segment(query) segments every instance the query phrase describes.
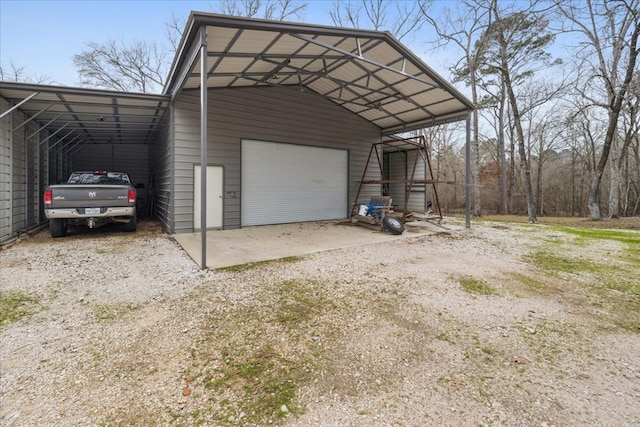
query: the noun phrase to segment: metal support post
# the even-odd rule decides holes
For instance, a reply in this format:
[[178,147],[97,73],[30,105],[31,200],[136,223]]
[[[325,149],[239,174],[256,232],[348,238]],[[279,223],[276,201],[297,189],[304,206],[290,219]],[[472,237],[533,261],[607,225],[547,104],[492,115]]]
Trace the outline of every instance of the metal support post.
[[201,97],[201,113],[200,117],[201,127],[201,199],[201,225],[201,268],[206,270],[206,241],[207,225],[206,221],[207,215],[207,164],[207,104],[208,100],[207,95],[208,84],[207,49],[207,38],[206,25],[200,28],[200,45],[201,82],[200,80],[201,89],[200,93]]
[[465,152],[466,164],[465,191],[465,227],[470,228],[471,205],[470,201],[471,183],[471,145],[470,147],[471,139],[471,116],[470,113],[466,120],[466,139]]

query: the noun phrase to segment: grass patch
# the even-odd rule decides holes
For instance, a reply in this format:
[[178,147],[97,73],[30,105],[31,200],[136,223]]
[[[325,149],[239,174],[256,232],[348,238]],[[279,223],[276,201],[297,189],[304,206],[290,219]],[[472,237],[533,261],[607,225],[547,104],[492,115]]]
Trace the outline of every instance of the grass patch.
[[235,343],[241,345],[225,346],[223,363],[219,368],[210,372],[204,379],[204,386],[215,396],[212,400],[216,402],[218,407],[215,416],[218,425],[231,425],[239,423],[243,425],[259,425],[270,424],[284,417],[290,412],[296,414],[302,410],[295,405],[296,387],[304,371],[300,369],[296,360],[284,357],[268,345],[255,348],[248,348],[240,343]]
[[596,274],[603,271],[606,267],[605,266],[594,261],[567,257],[554,254],[548,251],[537,251],[527,256],[526,260],[530,263],[550,274],[555,274],[559,272],[567,273],[571,274],[590,273]]
[[[200,419],[209,419],[219,426],[250,425],[271,425],[290,415],[301,415],[305,410],[297,399],[297,389],[309,379],[311,371],[326,358],[324,346],[315,340],[322,336],[322,343],[329,346],[336,334],[331,327],[319,319],[325,312],[335,309],[335,304],[323,296],[322,289],[326,284],[308,280],[287,280],[263,287],[255,298],[224,310],[214,310],[205,323],[212,327],[193,349],[194,364],[189,370],[198,378],[203,388],[202,397],[207,399],[208,413],[199,415]],[[184,415],[179,415],[179,419],[186,421]]]
[[221,272],[241,272],[265,266],[265,265],[287,263],[294,263],[302,260],[302,257],[296,256],[291,256],[272,260],[268,260],[248,263],[235,265],[231,266],[218,268],[213,271]]
[[469,276],[464,276],[456,278],[456,280],[462,287],[465,291],[471,294],[480,295],[492,295],[496,294],[495,290],[488,284],[483,280],[477,279],[473,277]]
[[301,325],[320,314],[320,310],[325,309],[330,303],[321,299],[313,291],[313,285],[309,285],[313,282],[290,280],[279,283],[274,291],[278,298],[275,318],[279,324],[292,331],[299,329]]
[[512,272],[507,275],[512,279],[510,282],[519,284],[526,292],[533,292],[537,294],[543,294],[547,295],[552,294],[557,294],[558,289],[551,283],[551,281],[543,276],[537,276],[533,277],[522,273]]
[[554,227],[556,230],[573,235],[578,236],[578,242],[588,244],[595,241],[604,240],[615,241],[625,245],[625,251],[627,260],[636,266],[640,268],[640,232],[633,231],[606,229],[574,228],[575,227]]
[[137,309],[137,305],[129,303],[130,304],[98,304],[93,307],[93,313],[96,319],[106,321],[110,320],[114,320],[122,318],[126,315]]
[[566,353],[571,353],[580,354],[585,356],[589,356],[589,347],[582,338],[583,333],[579,325],[575,324],[545,319],[537,322],[531,325],[516,325],[524,342],[533,350],[537,362],[555,362]]
[[17,290],[15,291],[0,291],[0,328],[4,327],[34,313],[38,308],[38,304],[39,298]]
[[[599,221],[593,221],[587,218],[579,217],[562,217],[538,216],[538,225],[547,225],[569,227],[574,227],[588,229],[617,229],[640,230],[640,217],[616,219],[603,219]],[[472,222],[482,223],[483,222],[497,222],[519,224],[528,224],[528,217],[525,215],[482,215],[484,216],[472,218]]]
[[572,234],[585,239],[598,240],[611,240],[633,245],[640,245],[640,232],[608,229],[580,228],[570,227],[561,227],[557,226],[553,229],[567,233]]
[[[535,251],[525,257],[525,261],[536,267],[544,275],[534,278],[521,275],[517,279],[529,289],[545,295],[554,294],[563,294],[566,302],[576,304],[586,314],[597,310],[599,317],[604,313],[609,321],[625,330],[635,333],[640,333],[640,232],[592,228],[554,227],[554,230],[576,236],[576,240]],[[623,245],[621,250],[602,249],[594,244],[599,241],[614,241]],[[588,257],[571,256],[573,252],[587,252]],[[583,247],[577,250],[570,247],[577,244]]]

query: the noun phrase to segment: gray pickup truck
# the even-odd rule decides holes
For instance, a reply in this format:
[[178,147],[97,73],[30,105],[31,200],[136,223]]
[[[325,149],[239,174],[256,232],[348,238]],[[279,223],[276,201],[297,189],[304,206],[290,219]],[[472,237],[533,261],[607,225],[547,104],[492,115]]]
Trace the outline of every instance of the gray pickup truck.
[[44,193],[44,212],[49,221],[50,235],[55,238],[67,236],[68,225],[86,225],[90,228],[96,228],[106,224],[115,222],[125,224],[125,230],[129,232],[135,231],[137,227],[136,204],[136,188],[132,185],[128,175],[122,172],[94,171],[80,171],[72,173],[66,183],[48,186]]

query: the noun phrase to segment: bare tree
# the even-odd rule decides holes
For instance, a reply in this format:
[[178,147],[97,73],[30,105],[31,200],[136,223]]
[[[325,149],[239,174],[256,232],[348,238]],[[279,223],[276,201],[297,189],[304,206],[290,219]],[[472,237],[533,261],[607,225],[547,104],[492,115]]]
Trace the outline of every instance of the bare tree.
[[253,18],[261,18],[281,21],[296,18],[300,18],[301,14],[307,7],[308,3],[291,0],[222,0],[217,12],[227,15],[248,17]]
[[546,163],[557,156],[557,150],[564,137],[564,126],[565,118],[557,112],[562,110],[562,106],[557,102],[551,105],[551,98],[539,103],[529,111],[529,137],[531,141],[531,148],[534,154],[537,158],[536,165],[537,163],[535,186],[535,197],[537,204],[537,211],[541,214],[545,214],[545,191],[544,180]]
[[[491,11],[485,1],[477,0],[464,0],[456,5],[454,16],[449,9],[444,7],[438,20],[434,19],[429,10],[428,3],[421,2],[421,10],[423,17],[435,30],[440,39],[436,42],[436,46],[443,47],[453,44],[461,50],[462,54],[456,62],[450,67],[455,80],[464,82],[470,87],[472,100],[477,106],[480,102],[478,91],[480,60],[485,48],[486,41],[483,35],[491,22]],[[471,146],[473,154],[472,168],[474,203],[473,214],[478,217],[482,214],[479,176],[480,172],[479,135],[479,114],[477,110],[473,112]],[[504,158],[501,158],[501,169],[504,174]],[[502,146],[504,153],[504,139],[498,141]]]
[[330,16],[335,26],[341,27],[364,28],[378,31],[387,30],[399,40],[419,30],[423,23],[420,6],[417,2],[374,0],[333,0]]
[[79,73],[82,85],[125,91],[131,91],[148,93],[153,92],[160,92],[163,87],[168,65],[166,59],[167,51],[154,43],[137,42],[127,45],[123,42],[119,43],[112,39],[103,44],[91,42],[86,45],[88,49],[80,54],[74,55],[73,60]]
[[537,71],[543,70],[552,64],[550,55],[545,49],[554,41],[554,35],[548,31],[548,21],[538,12],[531,8],[523,11],[507,12],[499,9],[497,0],[493,0],[492,5],[493,21],[488,28],[485,34],[487,45],[483,53],[483,73],[498,75],[503,82],[509,104],[514,130],[514,136],[517,143],[529,222],[533,223],[537,222],[536,206],[531,179],[531,164],[527,147],[523,123],[524,107],[521,99],[516,95],[518,87],[532,78]]
[[591,0],[568,1],[564,0],[557,0],[557,7],[569,25],[568,30],[582,36],[576,49],[576,69],[581,77],[579,81],[580,93],[588,105],[600,108],[606,113],[608,125],[599,157],[593,172],[588,201],[589,216],[594,220],[601,219],[599,195],[602,178],[617,132],[620,117],[638,61],[638,39],[640,35],[640,0],[630,0],[595,2]]
[[29,83],[44,84],[51,83],[50,77],[46,75],[28,75],[24,66],[20,67],[11,62],[8,67],[0,66],[0,81],[26,82]]
[[[181,40],[184,22],[174,14],[171,19],[165,23],[165,31],[170,47],[166,48],[156,43],[140,41],[129,44],[109,40],[105,43],[89,42],[84,52],[73,56],[73,60],[79,74],[82,85],[127,91],[148,92],[159,92],[163,88],[170,63],[167,58],[175,53]],[[267,19],[282,20],[298,17],[307,8],[307,3],[290,0],[223,0],[218,11],[223,14],[251,17],[262,17]]]
[[612,144],[611,159],[610,163],[611,167],[611,181],[609,197],[609,217],[616,217],[624,212],[628,211],[629,193],[634,184],[633,179],[633,175],[629,169],[640,169],[640,164],[634,165],[633,161],[630,162],[630,152],[637,143],[640,138],[640,125],[638,121],[638,113],[640,109],[640,71],[636,73],[629,90],[629,96],[623,110],[623,115],[620,126],[619,136]]
[[175,53],[179,46],[182,36],[186,21],[174,13],[173,12],[170,20],[165,22],[165,36],[168,41],[170,46],[171,52]]

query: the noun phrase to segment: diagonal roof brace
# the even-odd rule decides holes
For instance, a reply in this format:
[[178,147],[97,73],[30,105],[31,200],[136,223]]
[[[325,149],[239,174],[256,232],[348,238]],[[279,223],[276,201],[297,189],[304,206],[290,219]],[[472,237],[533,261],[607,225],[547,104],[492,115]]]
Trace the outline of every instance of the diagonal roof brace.
[[6,111],[4,113],[0,114],[0,119],[1,119],[27,102],[37,96],[40,92],[36,92],[34,93],[17,104],[10,108]]
[[56,154],[57,154],[62,151],[62,150],[67,149],[67,155],[71,155],[79,150],[83,145],[87,144],[86,140],[83,138],[78,141],[72,144],[70,143],[66,145],[61,146],[56,152]]
[[265,59],[261,56],[257,56],[255,60],[262,60],[266,62],[276,64],[276,66],[269,72],[264,75],[259,81],[278,80],[278,73],[289,65],[291,61],[289,58],[285,58],[282,62],[278,63],[274,61]]
[[[67,142],[62,144],[56,151],[56,154],[66,147],[69,147],[73,145],[77,139],[82,137],[82,135],[76,135],[74,138]],[[84,139],[81,139],[78,143],[82,141],[84,141]],[[55,146],[53,146],[48,149],[50,150]]]
[[40,127],[37,131],[28,136],[27,136],[26,140],[27,140],[38,134],[41,131],[46,128],[52,123],[58,119],[62,116],[62,112],[61,114],[59,114],[50,120],[44,125]]
[[406,73],[404,70],[400,70],[366,58],[336,47],[307,37],[299,34],[291,33],[289,34],[293,37],[298,38],[309,43],[317,45],[324,48],[338,52],[353,59],[360,60],[372,65],[376,66],[389,71],[406,76],[412,79],[434,87],[441,88],[440,86],[434,83]]
[[[49,151],[50,150],[58,144],[65,140],[65,139],[75,131],[73,128],[72,130],[65,135],[58,139],[58,141],[57,141],[49,147]],[[50,135],[46,140],[41,142],[40,145],[42,145],[47,140],[53,136],[54,135]],[[81,135],[77,135],[76,138],[80,136]]]
[[[371,73],[367,73],[367,81],[364,86],[355,82],[337,78],[326,72],[326,70],[322,71],[309,71],[303,68],[289,65],[290,61],[287,57],[283,62],[278,62],[261,56],[260,59],[265,62],[277,65],[276,68],[259,80],[255,78],[254,73],[243,73],[242,77],[249,80],[263,82],[267,83],[269,79],[280,74],[285,76],[285,80],[289,77],[298,77],[297,84],[302,85],[301,76],[315,76],[321,78],[325,78],[335,83],[339,88],[340,92],[346,87],[353,87],[370,91],[369,95],[375,93],[383,96],[375,101],[368,101],[363,105],[367,105],[392,98],[399,100],[407,100],[407,96],[390,90],[386,87],[374,90],[369,87]],[[368,95],[362,95],[354,93],[357,97],[367,100]],[[218,76],[228,75],[230,73],[217,73]],[[291,71],[282,71],[286,69],[291,69]],[[342,98],[340,94],[337,99]]]
[[50,138],[54,136],[70,124],[72,122],[66,122],[64,125],[59,128],[54,132],[49,135],[49,136],[39,143],[39,145],[41,145],[48,141]]
[[51,104],[50,104],[46,107],[42,109],[24,121],[13,129],[12,132],[15,132],[27,124],[31,121],[35,119],[41,114],[45,112],[50,108],[56,104],[53,103]]

